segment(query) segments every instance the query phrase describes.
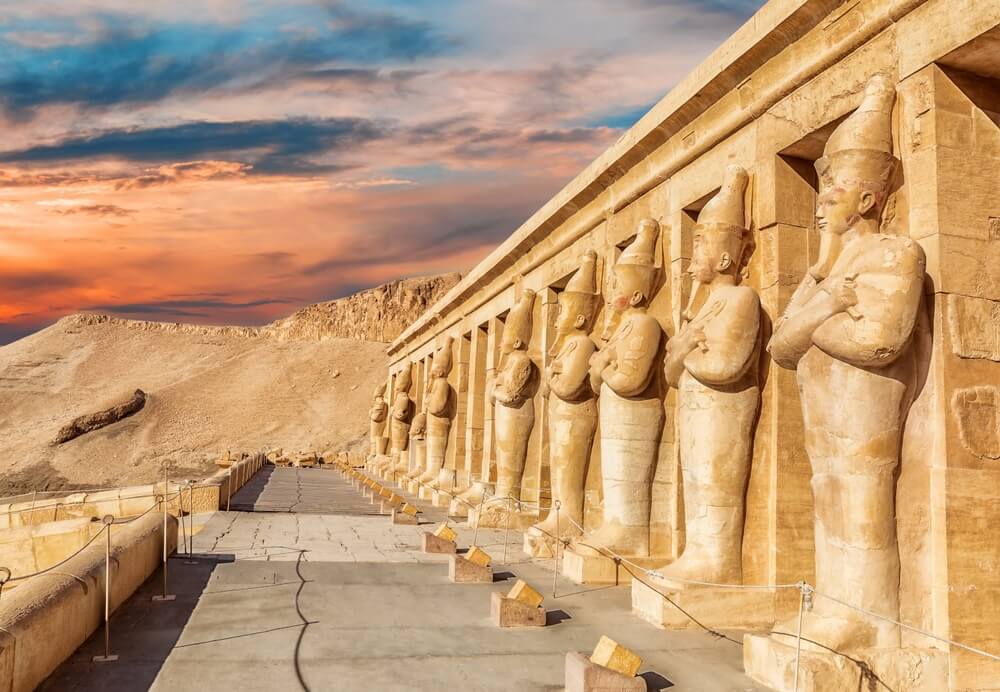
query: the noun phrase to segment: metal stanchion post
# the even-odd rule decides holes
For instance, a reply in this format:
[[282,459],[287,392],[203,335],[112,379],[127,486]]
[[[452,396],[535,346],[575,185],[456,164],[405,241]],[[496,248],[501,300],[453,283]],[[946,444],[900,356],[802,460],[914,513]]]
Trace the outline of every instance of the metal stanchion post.
[[560,517],[561,502],[557,499],[554,504],[555,514],[555,545],[553,549],[553,586],[552,593],[554,599],[556,597],[557,583],[559,572],[559,550],[561,546]]
[[158,495],[157,499],[162,505],[163,525],[162,529],[163,535],[162,555],[163,587],[162,594],[153,596],[151,601],[162,602],[175,600],[175,595],[169,594],[167,586],[168,580],[168,510],[165,491],[163,496]]
[[106,534],[105,588],[104,609],[104,656],[94,656],[92,662],[113,662],[118,660],[118,656],[110,654],[110,594],[111,572],[111,527],[115,518],[111,515],[105,515],[102,520]]
[[482,517],[482,510],[487,497],[485,491],[480,500],[479,506],[476,512],[476,517],[474,529],[473,546],[478,545],[477,538],[478,540],[478,533],[479,527]]
[[189,552],[188,548],[187,525],[184,516],[184,494],[183,492],[185,484],[189,481],[180,481],[178,484],[178,520],[181,536],[183,550],[186,555]]
[[800,661],[802,628],[803,614],[806,597],[806,584],[803,582],[799,582],[800,597],[797,622],[796,645],[795,664],[793,692],[798,692],[799,686],[798,687]]
[[193,553],[193,521],[194,505],[193,484],[189,479],[188,483],[189,495],[189,506],[188,521],[189,527],[188,534],[189,538],[188,547],[189,545],[188,554],[189,559]]
[[506,564],[508,541],[510,526],[510,517],[513,512],[514,502],[515,501],[513,497],[509,497],[505,524],[505,528],[503,552],[503,558],[501,564]]

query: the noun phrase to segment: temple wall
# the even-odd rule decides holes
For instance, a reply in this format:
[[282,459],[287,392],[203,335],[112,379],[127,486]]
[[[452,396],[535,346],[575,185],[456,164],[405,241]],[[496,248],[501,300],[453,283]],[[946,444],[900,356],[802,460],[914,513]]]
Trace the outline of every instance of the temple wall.
[[[678,332],[690,288],[687,269],[696,214],[720,187],[727,164],[739,164],[751,174],[746,196],[747,222],[756,242],[746,281],[762,299],[764,344],[817,253],[815,163],[834,127],[859,104],[867,80],[884,73],[897,88],[893,135],[902,171],[886,209],[883,232],[912,237],[928,255],[924,302],[913,343],[920,371],[906,427],[897,491],[902,622],[1000,654],[1000,341],[1000,3],[971,0],[774,0],[507,240],[391,346],[392,371],[432,354],[436,340],[450,333],[456,341],[454,382],[462,404],[453,428],[449,456],[460,486],[495,478],[495,437],[488,393],[496,371],[505,315],[525,287],[537,291],[530,355],[541,371],[550,362],[557,297],[587,249],[598,254],[598,286],[605,286],[614,262],[635,234],[640,219],[651,216],[661,224],[656,261],[663,271],[650,310],[668,338]],[[746,584],[813,583],[813,502],[796,373],[776,367],[762,347],[758,367],[762,403],[754,432],[743,549],[743,577]],[[677,445],[676,396],[657,374],[665,420],[654,481],[651,525],[654,554],[677,557],[686,539]],[[903,644],[948,651],[950,690],[1000,689],[1000,664],[908,632]],[[522,498],[547,507],[551,498],[547,417],[544,399],[537,395]],[[587,474],[585,524],[601,522],[601,458],[595,443]],[[796,592],[774,605],[781,617],[793,615],[799,599]],[[597,341],[605,318],[601,309],[594,334]]]

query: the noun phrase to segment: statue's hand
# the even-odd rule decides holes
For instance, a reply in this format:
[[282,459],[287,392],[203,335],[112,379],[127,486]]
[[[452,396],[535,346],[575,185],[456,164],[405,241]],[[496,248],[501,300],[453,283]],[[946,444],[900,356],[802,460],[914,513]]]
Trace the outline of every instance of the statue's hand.
[[858,300],[856,292],[855,274],[824,281],[822,288],[829,294],[832,311],[836,314],[844,312],[852,312],[852,309],[858,304]]

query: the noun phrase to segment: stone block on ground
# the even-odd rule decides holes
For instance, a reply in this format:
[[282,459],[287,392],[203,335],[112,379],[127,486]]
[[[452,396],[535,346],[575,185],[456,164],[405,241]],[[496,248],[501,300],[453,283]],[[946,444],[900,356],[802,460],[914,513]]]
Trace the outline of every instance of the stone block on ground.
[[648,689],[645,680],[639,677],[627,676],[593,662],[584,654],[576,652],[568,652],[565,661],[565,692],[644,692]]
[[491,597],[491,619],[494,625],[503,628],[530,627],[544,627],[546,623],[546,615],[544,607],[540,604],[533,606],[520,600],[506,596],[499,592],[492,592]]
[[400,509],[391,509],[392,523],[396,525],[418,525],[419,521],[416,513],[408,513],[405,508],[413,506],[405,505]]
[[598,642],[590,658],[592,662],[616,672],[627,677],[634,677],[642,663],[641,659],[638,655],[606,636],[602,636]]
[[429,532],[424,532],[422,539],[422,552],[428,554],[452,554],[456,553],[457,549],[456,543],[451,540],[447,540]]
[[484,565],[471,561],[464,556],[455,554],[449,556],[449,579],[455,583],[493,583],[493,573],[492,568],[488,563]]

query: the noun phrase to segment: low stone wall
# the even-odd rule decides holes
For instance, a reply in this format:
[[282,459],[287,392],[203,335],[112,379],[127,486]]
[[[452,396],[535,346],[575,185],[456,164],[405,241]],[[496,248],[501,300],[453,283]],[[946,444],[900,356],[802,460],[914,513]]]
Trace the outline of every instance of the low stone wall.
[[[0,599],[0,689],[4,692],[28,692],[38,685],[101,625],[103,618],[105,571],[104,539],[99,539],[79,554],[71,558],[56,571],[32,578],[15,590],[4,593]],[[160,513],[153,512],[128,523],[111,526],[112,545],[111,606],[115,610],[162,564],[163,518]],[[170,516],[168,526],[168,553],[176,549],[177,521]]]
[[[31,526],[18,527],[0,532],[0,566],[9,569],[14,577],[24,574],[29,574],[51,567],[80,548],[104,526],[88,517],[81,517]],[[8,589],[18,586],[18,581],[4,587]]]
[[[63,497],[6,504],[0,504],[0,530],[81,517],[100,518],[109,514],[116,517],[138,516],[155,503],[157,495],[164,495],[164,483],[160,483],[83,493],[75,493]],[[179,503],[185,513],[203,513],[225,508],[227,499],[244,485],[264,464],[264,454],[258,454],[236,462],[194,485],[190,494],[186,488]],[[175,496],[168,504],[171,513],[177,515],[179,501]],[[169,481],[169,496],[176,495],[178,487],[177,481]]]

